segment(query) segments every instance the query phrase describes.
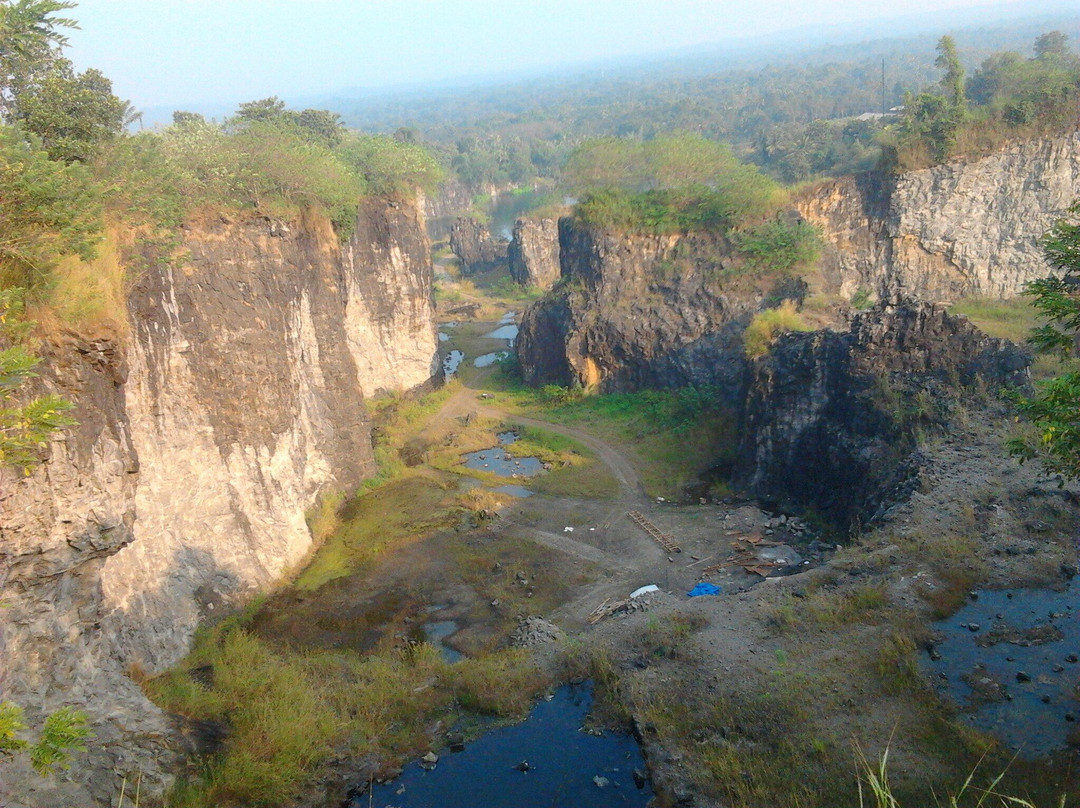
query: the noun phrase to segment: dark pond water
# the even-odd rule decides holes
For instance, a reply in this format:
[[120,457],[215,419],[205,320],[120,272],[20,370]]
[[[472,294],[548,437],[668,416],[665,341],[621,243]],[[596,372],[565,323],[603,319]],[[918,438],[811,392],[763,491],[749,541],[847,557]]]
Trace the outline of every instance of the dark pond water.
[[517,440],[517,435],[511,431],[497,434],[499,446],[463,455],[465,467],[472,469],[487,471],[503,477],[531,477],[543,470],[543,463],[535,457],[513,457],[500,447],[513,443]]
[[[434,771],[426,771],[416,762],[409,764],[400,777],[390,783],[375,786],[370,804],[376,808],[591,808],[643,808],[652,796],[651,786],[636,787],[632,774],[634,769],[644,770],[644,762],[635,740],[629,736],[608,732],[595,736],[580,730],[593,700],[590,684],[561,687],[550,701],[540,701],[524,723],[491,731],[457,753],[442,752]],[[367,794],[354,798],[354,808],[367,808],[370,799]],[[519,770],[523,761],[528,763],[528,771]]]
[[938,686],[962,707],[963,719],[976,728],[994,733],[1024,758],[1036,758],[1063,748],[1070,732],[1076,732],[1080,722],[1080,586],[1074,582],[1063,592],[1029,589],[978,592],[976,598],[950,618],[936,625],[945,638],[923,664],[936,675]]

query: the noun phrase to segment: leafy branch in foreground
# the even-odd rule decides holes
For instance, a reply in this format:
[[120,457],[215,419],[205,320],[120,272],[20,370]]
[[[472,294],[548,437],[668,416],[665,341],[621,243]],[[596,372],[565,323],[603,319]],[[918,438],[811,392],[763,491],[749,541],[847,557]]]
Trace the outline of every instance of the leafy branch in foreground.
[[[1030,341],[1040,352],[1057,354],[1066,360],[1080,354],[1080,201],[1070,207],[1068,217],[1058,222],[1048,233],[1045,240],[1045,253],[1051,265],[1063,274],[1034,281],[1027,285],[1026,292],[1034,298],[1033,304],[1047,322],[1032,331]],[[1038,438],[1017,438],[1008,443],[1008,452],[1022,460],[1039,459],[1047,471],[1064,479],[1080,479],[1080,372],[1068,371],[1039,385],[1034,396],[1017,398],[1019,412],[1029,418],[1038,430]]]
[[85,740],[94,737],[89,727],[86,714],[67,707],[60,708],[47,717],[42,727],[38,741],[32,744],[18,735],[27,729],[22,708],[12,702],[4,701],[0,703],[0,756],[12,756],[18,753],[28,753],[33,769],[43,776],[53,775],[57,769],[69,769],[72,752],[86,752]]
[[16,467],[27,471],[38,459],[38,452],[54,431],[76,423],[67,413],[72,407],[71,403],[56,395],[41,396],[24,403],[16,402],[16,393],[25,382],[36,375],[34,369],[39,361],[20,340],[28,324],[19,320],[21,301],[14,289],[0,290],[0,467]]

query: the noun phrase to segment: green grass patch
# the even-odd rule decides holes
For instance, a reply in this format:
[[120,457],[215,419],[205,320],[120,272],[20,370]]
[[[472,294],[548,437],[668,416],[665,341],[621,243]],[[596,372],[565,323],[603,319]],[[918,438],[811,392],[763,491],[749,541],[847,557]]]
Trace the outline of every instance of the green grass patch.
[[950,313],[966,316],[973,324],[989,336],[1008,339],[1018,343],[1025,343],[1032,329],[1040,324],[1038,313],[1027,297],[1019,297],[1006,300],[987,298],[968,298],[958,301],[949,309]]
[[449,504],[450,494],[437,481],[421,476],[409,476],[385,484],[379,489],[354,498],[343,506],[338,513],[340,527],[320,548],[309,565],[296,579],[295,586],[299,591],[313,591],[332,580],[354,574],[369,565],[384,553],[408,537],[417,537],[454,523],[458,517]]
[[736,444],[734,414],[722,407],[715,391],[694,388],[594,395],[552,386],[539,389],[526,388],[508,377],[497,374],[491,377],[492,387],[499,390],[498,401],[507,408],[557,423],[578,427],[618,447],[638,472],[649,495],[677,496],[684,484],[703,470],[732,457]]
[[571,464],[556,468],[546,474],[529,479],[527,484],[530,489],[543,494],[584,499],[610,499],[615,497],[619,490],[618,480],[597,460],[590,458],[578,464]]

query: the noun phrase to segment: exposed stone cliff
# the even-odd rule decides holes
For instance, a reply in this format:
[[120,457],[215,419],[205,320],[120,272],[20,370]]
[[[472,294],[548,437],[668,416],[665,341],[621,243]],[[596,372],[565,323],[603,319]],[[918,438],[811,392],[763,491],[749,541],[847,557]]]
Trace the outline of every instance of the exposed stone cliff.
[[716,234],[654,235],[607,232],[586,226],[569,217],[559,220],[562,279],[551,292],[525,312],[516,346],[524,380],[534,384],[580,385],[607,391],[625,391],[650,387],[715,386],[738,401],[744,381],[742,334],[749,319],[767,299],[784,297],[782,278],[742,274],[727,239]]
[[1064,137],[1017,143],[987,157],[955,160],[929,169],[905,172],[895,176],[873,175],[844,178],[809,191],[797,202],[800,213],[823,229],[827,245],[821,264],[826,288],[850,298],[862,290],[882,299],[908,297],[947,302],[967,294],[1006,297],[1018,294],[1026,281],[1049,274],[1040,244],[1043,234],[1080,193],[1080,131]]
[[[343,246],[327,221],[313,216],[290,226],[264,219],[216,217],[184,229],[181,261],[149,263],[129,294],[131,334],[125,341],[68,339],[51,347],[42,383],[74,400],[79,427],[53,440],[48,459],[25,480],[5,472],[0,505],[0,591],[5,607],[0,629],[0,696],[46,711],[70,702],[91,712],[97,736],[89,765],[78,774],[96,800],[109,801],[121,775],[142,770],[151,784],[160,774],[167,723],[124,673],[159,671],[181,659],[199,620],[263,587],[300,562],[312,547],[303,514],[323,487],[351,488],[373,470],[370,430],[363,400],[377,390],[411,388],[429,381],[438,366],[430,261],[422,215],[410,204],[371,201],[361,210],[355,235]],[[30,803],[48,805],[55,795]]]
[[914,431],[945,420],[961,389],[978,383],[989,391],[1026,382],[1029,356],[1011,342],[986,337],[964,318],[949,315],[935,305],[922,303],[883,306],[855,317],[848,332],[790,333],[779,340],[768,355],[753,363],[742,418],[740,448],[734,471],[735,486],[788,511],[812,510],[844,526],[856,518],[866,522],[908,493],[918,467]]
[[510,274],[519,285],[531,286],[544,290],[550,289],[560,277],[560,253],[557,220],[550,218],[536,219],[518,218],[515,223],[511,241],[508,248],[508,262]]
[[450,235],[450,248],[461,262],[463,273],[468,273],[487,269],[506,261],[508,245],[506,241],[494,238],[487,227],[472,217],[459,217],[454,223]]

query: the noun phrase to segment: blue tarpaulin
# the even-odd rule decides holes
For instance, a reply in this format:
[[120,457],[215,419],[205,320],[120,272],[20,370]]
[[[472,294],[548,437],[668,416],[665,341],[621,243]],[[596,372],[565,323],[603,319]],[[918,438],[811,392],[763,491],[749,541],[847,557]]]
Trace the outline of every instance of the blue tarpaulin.
[[687,593],[689,597],[695,597],[709,595],[718,595],[721,591],[720,587],[714,584],[706,582],[702,582],[697,584],[694,588]]

